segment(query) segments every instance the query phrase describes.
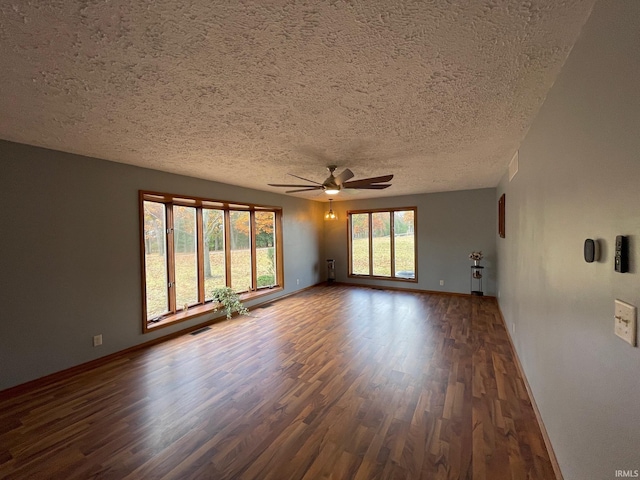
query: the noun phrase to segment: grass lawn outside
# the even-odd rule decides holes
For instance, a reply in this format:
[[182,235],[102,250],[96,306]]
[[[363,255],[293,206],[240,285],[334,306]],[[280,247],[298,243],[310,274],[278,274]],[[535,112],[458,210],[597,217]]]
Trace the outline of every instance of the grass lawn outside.
[[[415,278],[415,258],[414,235],[395,236],[395,272],[398,277],[400,272],[413,272],[413,277],[409,276],[402,276],[402,278]],[[373,237],[373,275],[391,277],[391,264],[390,237]],[[358,275],[369,275],[369,245],[368,238],[352,239],[352,260],[353,264],[352,273]]]
[[[154,253],[145,255],[147,296],[147,318],[152,319],[167,312],[167,279],[164,255]],[[185,303],[191,305],[197,302],[197,278],[196,255],[192,253],[180,253],[175,255],[176,261],[176,304],[178,309],[182,308]],[[251,284],[251,252],[248,248],[244,250],[232,250],[231,255],[231,267],[232,287],[237,291],[245,291],[249,289]],[[225,286],[225,256],[224,251],[210,251],[209,255],[211,267],[211,276],[205,279],[205,293],[206,299],[211,299],[211,293],[214,288]],[[269,250],[274,251],[273,247],[256,249],[258,286],[266,286],[275,284],[275,270],[274,257],[269,255]]]
[[[147,296],[147,318],[152,319],[167,312],[167,282],[164,255],[154,253],[145,255]],[[176,254],[176,303],[179,310],[186,304],[192,305],[197,302],[197,273],[194,253]],[[414,235],[404,235],[395,237],[395,275],[402,278],[415,278],[415,264]],[[232,265],[231,269],[232,287],[237,291],[246,291],[250,287],[251,279],[250,249],[233,250],[231,254]],[[391,277],[391,265],[390,236],[373,238],[373,276]],[[210,251],[209,255],[211,267],[211,276],[205,279],[205,293],[207,299],[211,298],[210,292],[215,288],[225,286],[225,258],[224,251]],[[269,255],[269,250],[274,251],[273,247],[257,249],[257,265],[258,287],[266,286],[275,284],[275,268],[273,257]],[[353,274],[369,275],[369,251],[367,238],[352,240]],[[410,272],[405,276],[399,272]]]

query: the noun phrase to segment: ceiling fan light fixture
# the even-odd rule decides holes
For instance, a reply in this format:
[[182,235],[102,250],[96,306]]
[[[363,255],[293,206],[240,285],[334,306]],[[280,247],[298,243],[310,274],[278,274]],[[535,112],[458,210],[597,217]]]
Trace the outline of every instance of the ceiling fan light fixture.
[[324,190],[325,193],[329,195],[335,195],[339,193],[340,191],[338,188],[330,187]]
[[329,199],[330,206],[329,211],[325,213],[324,219],[327,220],[337,220],[337,215],[333,212],[332,207],[332,199]]

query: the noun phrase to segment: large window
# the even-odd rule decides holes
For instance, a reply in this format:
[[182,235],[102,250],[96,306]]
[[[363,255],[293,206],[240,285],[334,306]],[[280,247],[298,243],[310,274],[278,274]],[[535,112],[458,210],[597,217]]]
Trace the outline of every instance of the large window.
[[349,227],[349,277],[366,277],[410,281],[417,282],[416,227],[415,219],[417,209],[413,207],[392,209],[359,211],[348,211]]
[[274,288],[283,289],[281,208],[239,204],[206,199],[140,191],[142,242],[144,307],[143,320],[145,330],[183,320],[212,311],[215,307],[211,302],[213,289],[229,285],[245,299],[268,293]]

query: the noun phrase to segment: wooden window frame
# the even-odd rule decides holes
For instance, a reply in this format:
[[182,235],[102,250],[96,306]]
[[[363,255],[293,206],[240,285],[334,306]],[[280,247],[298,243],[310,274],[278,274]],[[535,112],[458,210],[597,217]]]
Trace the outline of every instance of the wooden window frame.
[[[225,272],[225,284],[229,287],[231,282],[230,211],[248,211],[250,215],[251,267],[252,290],[239,293],[242,301],[253,299],[284,290],[283,238],[282,231],[282,208],[278,207],[234,202],[197,197],[139,190],[139,199],[142,293],[142,318],[143,334],[171,325],[213,312],[218,308],[217,303],[205,300],[206,294],[204,284],[204,247],[202,243],[203,221],[203,209],[209,208],[223,211],[224,230]],[[151,321],[147,318],[146,269],[144,206],[145,201],[165,204],[167,270],[168,312]],[[198,301],[185,310],[176,304],[175,283],[175,250],[173,234],[173,205],[192,207],[196,208],[196,239],[198,266]],[[275,286],[257,287],[257,278],[255,216],[255,212],[269,212],[275,215],[274,225],[276,282]]]
[[[348,278],[385,280],[414,283],[418,283],[418,268],[417,207],[400,207],[376,209],[356,210],[347,211],[348,263]],[[414,211],[414,278],[395,277],[395,240],[394,211]],[[391,275],[387,276],[373,275],[373,240],[372,217],[373,213],[389,213],[390,217],[390,242],[391,264]],[[352,214],[368,214],[369,266],[369,274],[357,274],[353,273],[352,245]]]

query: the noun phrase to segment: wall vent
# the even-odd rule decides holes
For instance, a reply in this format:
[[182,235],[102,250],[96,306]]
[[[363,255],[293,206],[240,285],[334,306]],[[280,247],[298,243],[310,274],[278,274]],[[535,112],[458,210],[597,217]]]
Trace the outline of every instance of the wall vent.
[[516,151],[509,165],[509,181],[511,181],[517,173],[518,172],[519,152],[520,151]]

